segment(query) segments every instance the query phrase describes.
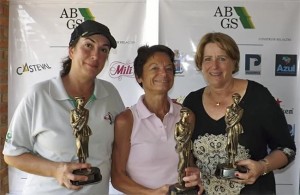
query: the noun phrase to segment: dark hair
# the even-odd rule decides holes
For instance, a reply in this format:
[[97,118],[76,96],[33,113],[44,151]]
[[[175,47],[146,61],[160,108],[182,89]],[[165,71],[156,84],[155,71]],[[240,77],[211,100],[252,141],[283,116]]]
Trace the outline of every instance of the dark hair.
[[[110,44],[110,50],[112,46],[112,48],[116,48],[117,44],[115,39],[111,34],[109,28],[103,24],[93,20],[86,20],[77,26],[72,33],[71,36],[69,44],[69,48],[74,48],[78,42],[81,36],[82,37],[87,37],[91,36],[95,34],[100,34],[104,36],[109,40]],[[72,60],[71,60],[69,56],[66,56],[62,61],[62,66],[61,77],[63,77],[69,74],[71,67]]]
[[[69,74],[69,73],[71,69],[71,65],[72,61],[68,55],[67,57],[65,57],[62,61],[62,71],[60,73],[61,77],[63,77]],[[70,48],[74,48],[78,42],[80,37],[79,36],[76,40],[72,41],[72,42],[69,47]]]
[[239,49],[236,43],[233,38],[226,34],[219,32],[214,32],[212,33],[208,33],[203,36],[200,41],[197,47],[197,49],[195,57],[195,61],[196,65],[199,69],[200,70],[202,70],[202,66],[204,54],[204,50],[205,46],[209,43],[217,43],[221,49],[225,51],[228,56],[233,60],[235,61],[233,73],[234,73],[238,72],[239,68],[240,54]]
[[[144,45],[144,46],[139,47],[137,51],[137,55],[134,61],[134,71],[136,79],[141,77],[143,72],[143,68],[146,63],[150,57],[152,57],[155,53],[160,52],[164,53],[168,55],[170,59],[173,64],[174,68],[172,69],[174,70],[173,73],[175,75],[174,55],[174,53],[169,47],[162,45],[154,45],[150,47],[148,45]],[[143,83],[139,83],[140,86],[143,87],[142,84]]]

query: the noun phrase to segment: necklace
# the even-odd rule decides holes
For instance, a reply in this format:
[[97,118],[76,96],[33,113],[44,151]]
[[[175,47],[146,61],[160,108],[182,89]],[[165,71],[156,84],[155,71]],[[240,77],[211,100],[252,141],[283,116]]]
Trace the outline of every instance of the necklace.
[[221,101],[216,101],[213,97],[211,93],[211,90],[210,92],[209,90],[208,95],[215,106],[219,107],[221,105]]
[[221,101],[216,101],[213,97],[211,93],[212,92],[209,92],[209,96],[214,105],[218,107],[221,105]]
[[[219,107],[221,105],[221,101],[224,103],[225,102],[226,104],[226,100],[222,99],[224,100],[218,101],[216,101],[212,94],[211,89],[209,92],[209,95],[214,102],[215,102],[215,106]],[[229,87],[230,90],[228,91],[232,91],[233,87],[234,89],[234,83],[235,85],[234,80],[232,80],[232,84],[230,88]]]

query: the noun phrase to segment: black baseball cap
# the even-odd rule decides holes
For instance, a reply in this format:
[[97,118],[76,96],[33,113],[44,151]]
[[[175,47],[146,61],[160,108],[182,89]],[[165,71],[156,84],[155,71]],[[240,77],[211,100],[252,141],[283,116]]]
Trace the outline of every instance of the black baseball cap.
[[116,40],[114,38],[111,34],[109,28],[106,26],[100,23],[93,20],[86,20],[77,26],[74,30],[71,35],[71,40],[70,38],[69,46],[75,40],[80,37],[85,37],[90,36],[96,34],[100,34],[104,36],[110,41],[110,45],[112,48],[116,48],[117,46]]

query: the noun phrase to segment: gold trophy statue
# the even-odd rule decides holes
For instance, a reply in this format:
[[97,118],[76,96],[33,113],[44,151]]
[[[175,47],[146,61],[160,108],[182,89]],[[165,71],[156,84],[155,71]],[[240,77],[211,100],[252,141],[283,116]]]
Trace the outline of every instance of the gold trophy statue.
[[185,168],[190,167],[190,163],[192,159],[192,152],[191,154],[192,147],[192,143],[191,138],[194,128],[195,121],[194,114],[188,108],[184,107],[180,110],[180,117],[181,115],[180,121],[176,123],[174,137],[176,141],[176,145],[175,149],[179,156],[178,169],[177,167],[178,175],[178,183],[175,184],[170,186],[169,190],[169,194],[171,195],[184,194],[197,194],[198,189],[195,185],[195,187],[188,187],[190,188],[185,187],[185,181],[184,183],[183,178],[185,175]]
[[226,149],[227,155],[227,160],[226,162],[222,164],[218,164],[216,170],[215,175],[219,178],[228,179],[235,178],[234,172],[237,171],[241,172],[245,172],[248,170],[244,167],[235,165],[235,158],[237,154],[238,150],[238,141],[239,135],[243,133],[243,128],[240,122],[241,119],[243,114],[243,110],[239,105],[239,104],[241,97],[238,93],[234,93],[232,96],[233,102],[233,104],[226,109],[225,118],[226,127],[227,139]]
[[[89,149],[88,151],[89,138],[92,134],[92,132],[90,128],[87,123],[88,123],[89,115],[89,110],[85,109],[84,106],[84,98],[76,97],[75,98],[77,104],[76,108],[70,111],[70,122],[73,129],[73,133],[76,139],[77,155],[78,159],[80,163],[85,163],[87,158],[89,157]],[[100,169],[96,167],[92,167],[89,169],[79,169],[72,172],[75,174],[80,175],[84,175],[88,177],[88,181],[71,181],[73,185],[82,185],[94,183],[99,182],[102,180],[102,176],[100,172]]]

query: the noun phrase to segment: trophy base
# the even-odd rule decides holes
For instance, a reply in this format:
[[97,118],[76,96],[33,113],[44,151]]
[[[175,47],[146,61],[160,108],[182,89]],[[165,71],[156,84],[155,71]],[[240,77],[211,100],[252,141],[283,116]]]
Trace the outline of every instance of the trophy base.
[[198,186],[190,187],[186,187],[182,186],[178,183],[175,184],[170,186],[169,189],[168,195],[197,195],[199,190]]
[[74,170],[73,173],[77,175],[83,175],[88,177],[88,180],[86,181],[71,181],[72,184],[78,186],[90,184],[97,183],[101,181],[102,180],[102,176],[100,172],[100,169],[96,167],[92,167],[89,169],[82,169]]
[[223,164],[218,164],[215,172],[215,176],[219,179],[231,179],[238,178],[235,175],[236,170],[237,171],[243,173],[247,173],[247,168],[243,166],[237,166],[236,168],[229,165],[225,163]]

